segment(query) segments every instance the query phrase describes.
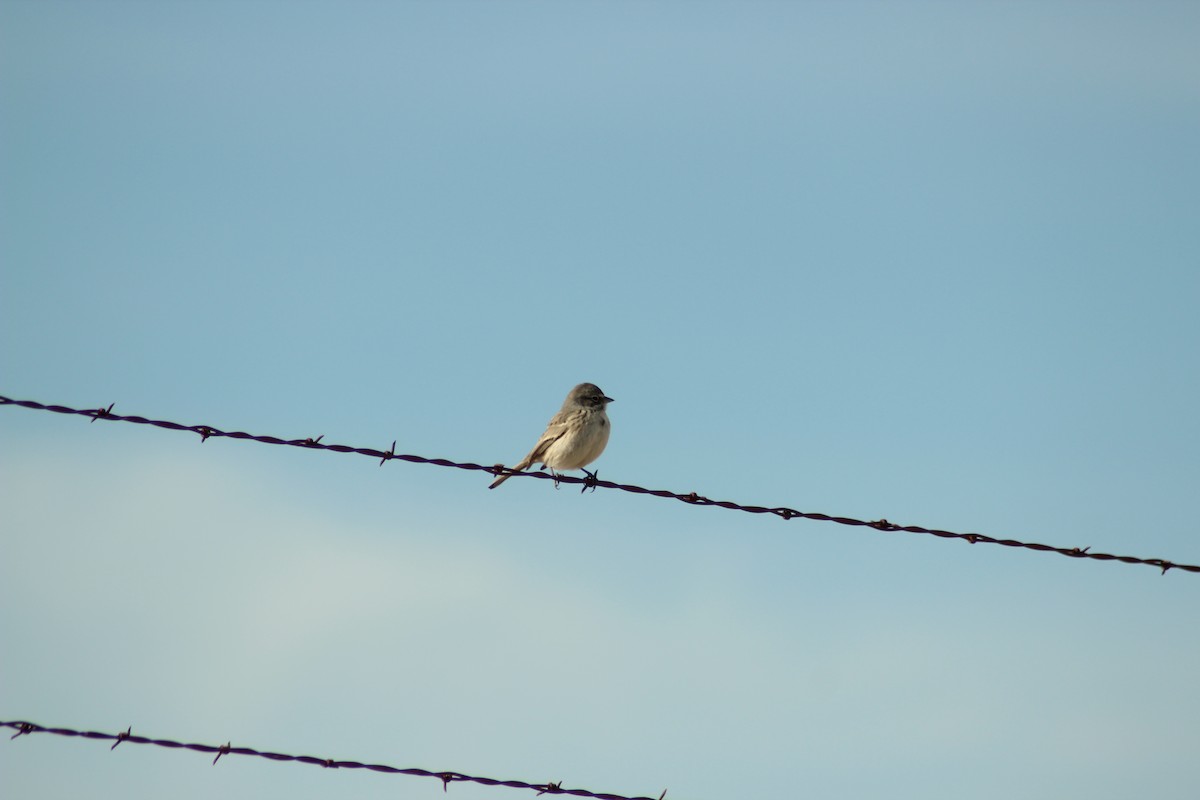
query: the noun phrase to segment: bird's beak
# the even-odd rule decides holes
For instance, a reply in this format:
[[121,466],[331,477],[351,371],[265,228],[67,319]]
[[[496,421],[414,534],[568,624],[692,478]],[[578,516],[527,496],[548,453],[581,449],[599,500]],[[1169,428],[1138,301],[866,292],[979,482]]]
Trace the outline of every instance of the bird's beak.
[[602,399],[607,403],[615,402],[614,401],[614,399],[606,396],[602,396]]

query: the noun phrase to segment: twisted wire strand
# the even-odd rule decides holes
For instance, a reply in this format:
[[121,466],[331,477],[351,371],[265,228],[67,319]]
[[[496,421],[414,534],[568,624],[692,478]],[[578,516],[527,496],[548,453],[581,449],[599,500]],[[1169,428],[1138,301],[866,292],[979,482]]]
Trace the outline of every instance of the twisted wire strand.
[[782,507],[747,505],[704,497],[694,492],[684,493],[654,489],[602,480],[591,475],[581,478],[534,471],[518,472],[498,464],[490,466],[395,452],[396,440],[388,450],[323,443],[322,436],[294,439],[222,430],[209,425],[189,425],[139,416],[114,414],[112,405],[94,409],[80,409],[0,396],[0,404],[69,415],[78,415],[101,420],[124,422],[195,433],[204,441],[210,438],[226,438],[248,440],[269,444],[362,455],[379,459],[380,466],[392,460],[485,472],[495,476],[506,475],[552,480],[557,483],[580,484],[583,490],[601,488],[674,499],[696,506],[710,506],[756,514],[771,514],[785,520],[804,519],[872,529],[879,532],[919,534],[966,541],[971,544],[983,543],[1059,554],[1070,558],[1146,565],[1159,568],[1163,574],[1172,569],[1200,574],[1200,566],[1161,559],[1093,552],[1087,547],[1062,547],[1008,538],[998,538],[979,533],[963,533],[915,525],[897,525],[885,519],[866,520]]
[[[562,787],[562,782],[533,783],[517,780],[501,780],[469,775],[453,771],[434,771],[418,768],[399,768],[382,764],[375,764],[302,755],[293,755],[238,746],[186,743],[170,739],[160,739],[133,734],[131,728],[115,734],[58,727],[47,727],[26,721],[0,721],[0,728],[16,729],[10,740],[33,733],[45,733],[60,736],[112,741],[111,751],[124,742],[174,749],[182,749],[215,755],[213,765],[225,755],[241,755],[283,762],[297,762],[326,768],[359,769],[383,773],[441,779],[444,790],[453,782],[469,782],[483,785],[535,790],[538,795],[553,794],[593,798],[600,800],[656,800],[645,796],[631,796]],[[666,794],[665,790],[657,800],[663,800]]]

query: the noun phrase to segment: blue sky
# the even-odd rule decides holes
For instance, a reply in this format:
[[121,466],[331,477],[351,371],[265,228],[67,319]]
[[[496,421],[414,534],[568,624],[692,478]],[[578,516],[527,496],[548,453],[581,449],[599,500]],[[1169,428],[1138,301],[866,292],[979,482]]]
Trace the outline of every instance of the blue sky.
[[[521,457],[575,382],[594,381],[616,400],[602,478],[720,498],[1200,563],[1194,504],[1200,472],[1200,155],[1200,7],[1190,3],[69,3],[0,1],[0,394],[287,437],[303,437],[490,464]],[[608,491],[584,494],[522,479],[489,493],[485,475],[186,435],[0,408],[0,718],[220,743],[636,794],[700,799],[758,794],[864,798],[1191,798],[1188,768],[1200,744],[1200,577],[797,520],[789,522]],[[443,797],[439,782],[196,755],[36,736],[0,745],[0,786],[15,796]],[[459,800],[520,795],[515,790],[454,785]]]

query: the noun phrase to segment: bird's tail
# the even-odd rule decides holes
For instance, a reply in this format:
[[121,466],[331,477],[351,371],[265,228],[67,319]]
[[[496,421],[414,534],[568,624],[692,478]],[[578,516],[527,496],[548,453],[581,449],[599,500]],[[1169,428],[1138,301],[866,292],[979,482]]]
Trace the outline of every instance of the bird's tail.
[[[495,489],[510,477],[511,477],[511,474],[505,474],[498,477],[489,485],[488,489]],[[533,462],[528,459],[526,459],[510,468],[516,471],[527,469]]]

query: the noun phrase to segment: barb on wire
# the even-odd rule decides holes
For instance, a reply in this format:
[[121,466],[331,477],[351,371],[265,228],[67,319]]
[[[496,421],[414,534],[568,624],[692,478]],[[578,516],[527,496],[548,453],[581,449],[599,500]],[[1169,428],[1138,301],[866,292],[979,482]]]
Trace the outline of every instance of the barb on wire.
[[131,728],[115,734],[58,727],[47,727],[26,721],[0,721],[0,728],[16,729],[10,740],[34,733],[43,733],[66,737],[76,737],[114,742],[112,749],[124,741],[172,749],[183,749],[209,754],[214,753],[213,766],[223,756],[230,754],[262,758],[273,761],[303,763],[327,768],[360,769],[383,773],[435,778],[443,782],[444,789],[454,782],[469,782],[483,785],[532,790],[539,794],[553,794],[610,800],[655,800],[646,796],[630,796],[579,789],[563,789],[561,781],[537,784],[518,780],[503,780],[474,776],[452,771],[432,771],[419,768],[399,768],[387,765],[287,754],[244,747],[234,747],[228,742],[222,745],[187,743],[169,739],[159,739],[133,734]]
[[1117,555],[1091,551],[1089,547],[1061,547],[1007,538],[1003,539],[979,533],[962,533],[914,525],[899,525],[884,519],[871,521],[816,512],[806,512],[790,508],[749,505],[710,499],[694,492],[680,493],[612,482],[593,477],[583,478],[539,472],[519,472],[500,465],[485,465],[395,452],[396,442],[387,450],[322,443],[323,437],[292,439],[234,431],[224,431],[208,425],[189,425],[137,416],[112,413],[113,405],[92,409],[80,409],[0,396],[0,404],[91,418],[153,426],[166,429],[192,432],[200,435],[202,441],[212,438],[233,438],[277,445],[359,454],[380,460],[380,466],[391,459],[487,473],[495,476],[506,475],[536,478],[560,483],[583,484],[585,489],[598,487],[679,500],[691,505],[716,507],[756,514],[772,514],[784,520],[805,519],[866,528],[881,532],[931,535],[939,538],[963,540],[971,544],[984,543],[1058,554],[1072,558],[1149,565],[1160,569],[1164,575],[1170,568],[1192,573],[1200,573],[1200,565],[1185,564],[1164,559]]

